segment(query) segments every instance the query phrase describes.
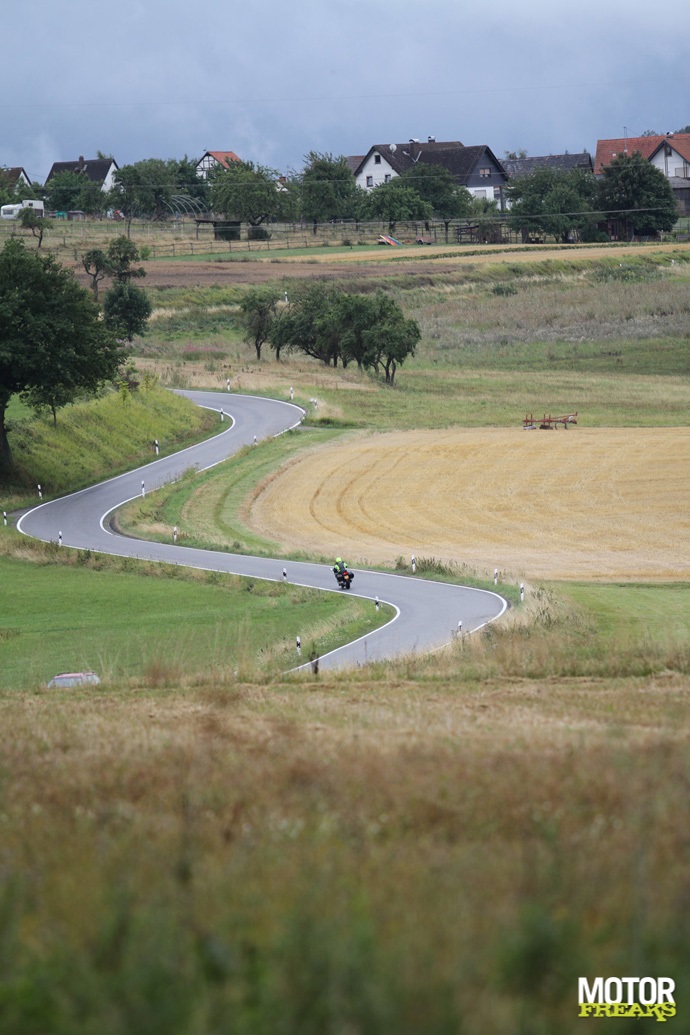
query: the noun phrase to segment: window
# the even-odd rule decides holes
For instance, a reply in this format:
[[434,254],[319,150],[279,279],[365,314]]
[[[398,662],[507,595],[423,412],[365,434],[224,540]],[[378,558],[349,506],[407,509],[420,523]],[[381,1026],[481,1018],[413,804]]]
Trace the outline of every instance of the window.
[[376,164],[380,164],[381,162],[381,158],[380,154],[376,153],[374,155],[374,163]]
[[366,178],[366,186],[369,187],[373,187],[373,176],[369,174]]
[[385,174],[384,177],[384,181],[385,183],[389,183],[391,180],[391,174]]
[[486,197],[486,191],[484,190],[478,190],[474,191],[474,193],[475,198],[485,199]]
[[479,174],[481,178],[491,178],[491,170],[489,167],[479,168]]
[[500,187],[494,187],[493,190],[494,199],[496,200],[500,200],[501,198],[502,192],[502,188]]

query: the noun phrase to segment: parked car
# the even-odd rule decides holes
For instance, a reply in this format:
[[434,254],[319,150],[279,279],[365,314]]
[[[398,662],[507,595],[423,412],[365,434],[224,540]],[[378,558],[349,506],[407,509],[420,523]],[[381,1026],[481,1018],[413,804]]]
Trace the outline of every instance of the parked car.
[[94,672],[88,671],[83,672],[65,673],[56,675],[47,684],[48,688],[94,685],[100,684],[100,679]]

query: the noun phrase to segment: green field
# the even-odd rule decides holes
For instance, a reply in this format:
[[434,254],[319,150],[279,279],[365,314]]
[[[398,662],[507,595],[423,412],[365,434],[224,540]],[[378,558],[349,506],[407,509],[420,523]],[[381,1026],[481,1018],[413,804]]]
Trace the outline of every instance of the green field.
[[[137,568],[28,544],[10,531],[1,535],[0,674],[11,657],[18,689],[0,691],[0,1033],[10,1035],[336,1035],[550,1035],[583,1031],[577,1003],[578,976],[668,976],[676,982],[675,1032],[690,1032],[689,953],[690,591],[687,585],[533,585],[524,607],[511,607],[505,621],[440,653],[333,674],[280,676],[294,641],[296,615],[327,636],[342,623],[312,595],[279,585],[243,589],[235,580]],[[495,262],[490,274],[403,276],[391,262],[387,286],[424,329],[417,356],[399,370],[395,390],[351,369],[335,371],[297,357],[255,364],[234,320],[207,310],[238,301],[210,289],[184,297],[168,293],[139,362],[167,382],[214,388],[241,374],[244,390],[319,399],[308,429],[243,455],[219,472],[188,479],[121,518],[167,529],[176,522],[191,542],[271,549],[249,532],[241,517],[245,497],[301,441],[326,441],[348,426],[373,430],[470,424],[519,426],[525,411],[578,410],[586,426],[687,425],[690,402],[688,268],[623,270],[613,248],[612,276],[564,259],[561,268]],[[106,669],[109,681],[95,690],[52,693],[39,688],[57,657]],[[601,1031],[657,1031],[653,1018],[596,1020]]]
[[[46,682],[59,671],[95,670],[109,687],[133,680],[148,685],[175,685],[206,675],[224,682],[251,674],[268,677],[359,636],[390,619],[394,611],[386,606],[377,613],[368,602],[299,588],[208,572],[195,575],[171,565],[150,565],[124,559],[100,561],[87,553],[66,551],[65,563],[59,562],[55,549],[37,547],[34,563],[11,556],[0,556],[3,598],[0,616],[0,689],[30,688]],[[296,655],[295,636],[301,636],[304,659]]]

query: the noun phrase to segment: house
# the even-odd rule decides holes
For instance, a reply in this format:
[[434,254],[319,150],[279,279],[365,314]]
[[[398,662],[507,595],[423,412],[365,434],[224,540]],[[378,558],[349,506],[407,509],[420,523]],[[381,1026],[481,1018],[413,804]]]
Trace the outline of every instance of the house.
[[18,185],[27,187],[31,187],[31,182],[23,167],[15,167],[11,168],[3,167],[0,170],[0,184],[12,193]]
[[528,176],[541,169],[550,169],[562,172],[568,172],[581,169],[588,172],[593,172],[593,160],[588,151],[574,154],[567,153],[563,154],[534,157],[527,157],[515,159],[502,159],[501,163],[510,180],[525,176]]
[[233,162],[239,162],[242,160],[232,151],[206,151],[202,157],[196,164],[196,168],[197,174],[200,178],[207,179],[211,170],[218,168],[226,167]]
[[438,142],[430,136],[425,144],[414,138],[403,144],[374,145],[355,169],[356,184],[366,190],[370,190],[403,174],[420,162],[432,165],[440,165],[449,171],[457,184],[466,187],[474,198],[502,201],[504,187],[508,178],[501,163],[486,144],[467,147],[458,141]]
[[46,187],[54,176],[66,172],[85,175],[91,182],[97,184],[105,192],[109,191],[114,186],[114,174],[120,168],[113,158],[101,158],[85,160],[83,155],[77,161],[57,162],[53,164],[45,182]]
[[598,140],[594,168],[595,175],[603,175],[603,170],[620,154],[626,153],[631,155],[637,152],[647,159],[668,178],[677,177],[684,179],[690,178],[690,134],[677,134],[670,133],[663,135],[652,135],[640,137],[628,137],[603,140]]
[[670,132],[663,135],[652,135],[641,137],[626,137],[598,141],[594,168],[595,174],[601,176],[604,169],[617,155],[639,153],[658,169],[668,179],[678,206],[680,215],[690,215],[690,134],[686,133],[675,134]]

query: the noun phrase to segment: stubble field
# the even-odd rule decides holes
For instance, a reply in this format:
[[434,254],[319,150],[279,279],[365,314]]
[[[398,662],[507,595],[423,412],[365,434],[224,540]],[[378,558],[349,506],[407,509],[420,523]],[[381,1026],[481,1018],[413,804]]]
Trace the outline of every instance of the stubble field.
[[431,555],[447,562],[464,563],[482,569],[493,568],[541,579],[634,580],[676,580],[690,577],[690,532],[688,467],[690,428],[629,429],[577,428],[548,432],[490,428],[386,433],[323,446],[290,461],[258,491],[245,514],[253,530],[295,549],[347,554],[352,562],[391,563],[401,554]]

